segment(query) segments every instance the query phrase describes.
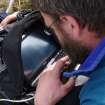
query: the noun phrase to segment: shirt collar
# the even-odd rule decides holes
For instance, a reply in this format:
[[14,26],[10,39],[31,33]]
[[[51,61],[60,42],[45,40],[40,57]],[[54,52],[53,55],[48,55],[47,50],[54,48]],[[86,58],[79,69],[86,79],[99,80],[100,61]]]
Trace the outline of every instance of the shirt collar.
[[103,38],[100,42],[96,47],[96,48],[92,50],[92,51],[84,62],[79,68],[78,70],[74,70],[71,72],[64,72],[63,75],[65,77],[70,77],[76,75],[86,75],[91,72],[94,71],[97,66],[101,61],[105,55],[105,38]]

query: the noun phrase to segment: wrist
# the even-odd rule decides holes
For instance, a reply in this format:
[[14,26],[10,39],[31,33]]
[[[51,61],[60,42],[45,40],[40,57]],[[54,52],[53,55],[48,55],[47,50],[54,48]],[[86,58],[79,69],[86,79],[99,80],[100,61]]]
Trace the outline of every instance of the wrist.
[[36,99],[34,99],[34,104],[37,105],[55,105],[53,102],[53,104],[48,102],[48,101],[41,102],[41,99],[40,102]]

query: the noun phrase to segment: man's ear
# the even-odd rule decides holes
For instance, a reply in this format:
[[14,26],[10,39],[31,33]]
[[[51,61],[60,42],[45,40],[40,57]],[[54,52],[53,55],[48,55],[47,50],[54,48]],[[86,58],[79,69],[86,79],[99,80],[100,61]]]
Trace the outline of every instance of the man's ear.
[[[64,16],[62,16],[60,18],[61,21],[62,21],[62,24],[63,26],[62,27],[63,27],[63,29],[65,29],[67,33],[67,31],[70,31],[70,32],[72,35],[76,35],[76,37],[79,37],[80,34],[81,28],[79,24],[75,18],[73,18],[72,16],[64,15]],[[78,35],[78,36],[77,36]]]

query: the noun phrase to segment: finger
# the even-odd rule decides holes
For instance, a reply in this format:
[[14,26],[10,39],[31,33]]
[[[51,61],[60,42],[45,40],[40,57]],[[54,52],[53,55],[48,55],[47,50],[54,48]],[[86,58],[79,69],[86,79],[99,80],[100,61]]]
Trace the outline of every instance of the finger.
[[62,58],[55,63],[54,72],[58,75],[56,76],[61,76],[58,74],[60,74],[64,66],[68,60],[69,58],[70,57],[66,56]]
[[75,85],[75,82],[76,78],[75,77],[71,77],[66,84],[63,85],[63,89],[67,92],[71,90]]
[[66,65],[70,65],[71,63],[70,59],[69,61],[66,62]]
[[0,31],[4,30],[3,29],[2,25],[0,23]]

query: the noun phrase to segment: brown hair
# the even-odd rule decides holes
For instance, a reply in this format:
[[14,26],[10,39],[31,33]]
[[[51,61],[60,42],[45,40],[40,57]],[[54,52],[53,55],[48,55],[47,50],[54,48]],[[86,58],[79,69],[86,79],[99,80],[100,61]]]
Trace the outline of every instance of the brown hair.
[[66,15],[65,14],[73,16],[78,21],[82,27],[86,26],[87,25],[89,30],[92,31],[101,32],[101,33],[105,32],[105,0],[32,0],[32,1],[34,5],[37,9],[50,15],[53,17],[58,17],[62,15]]

